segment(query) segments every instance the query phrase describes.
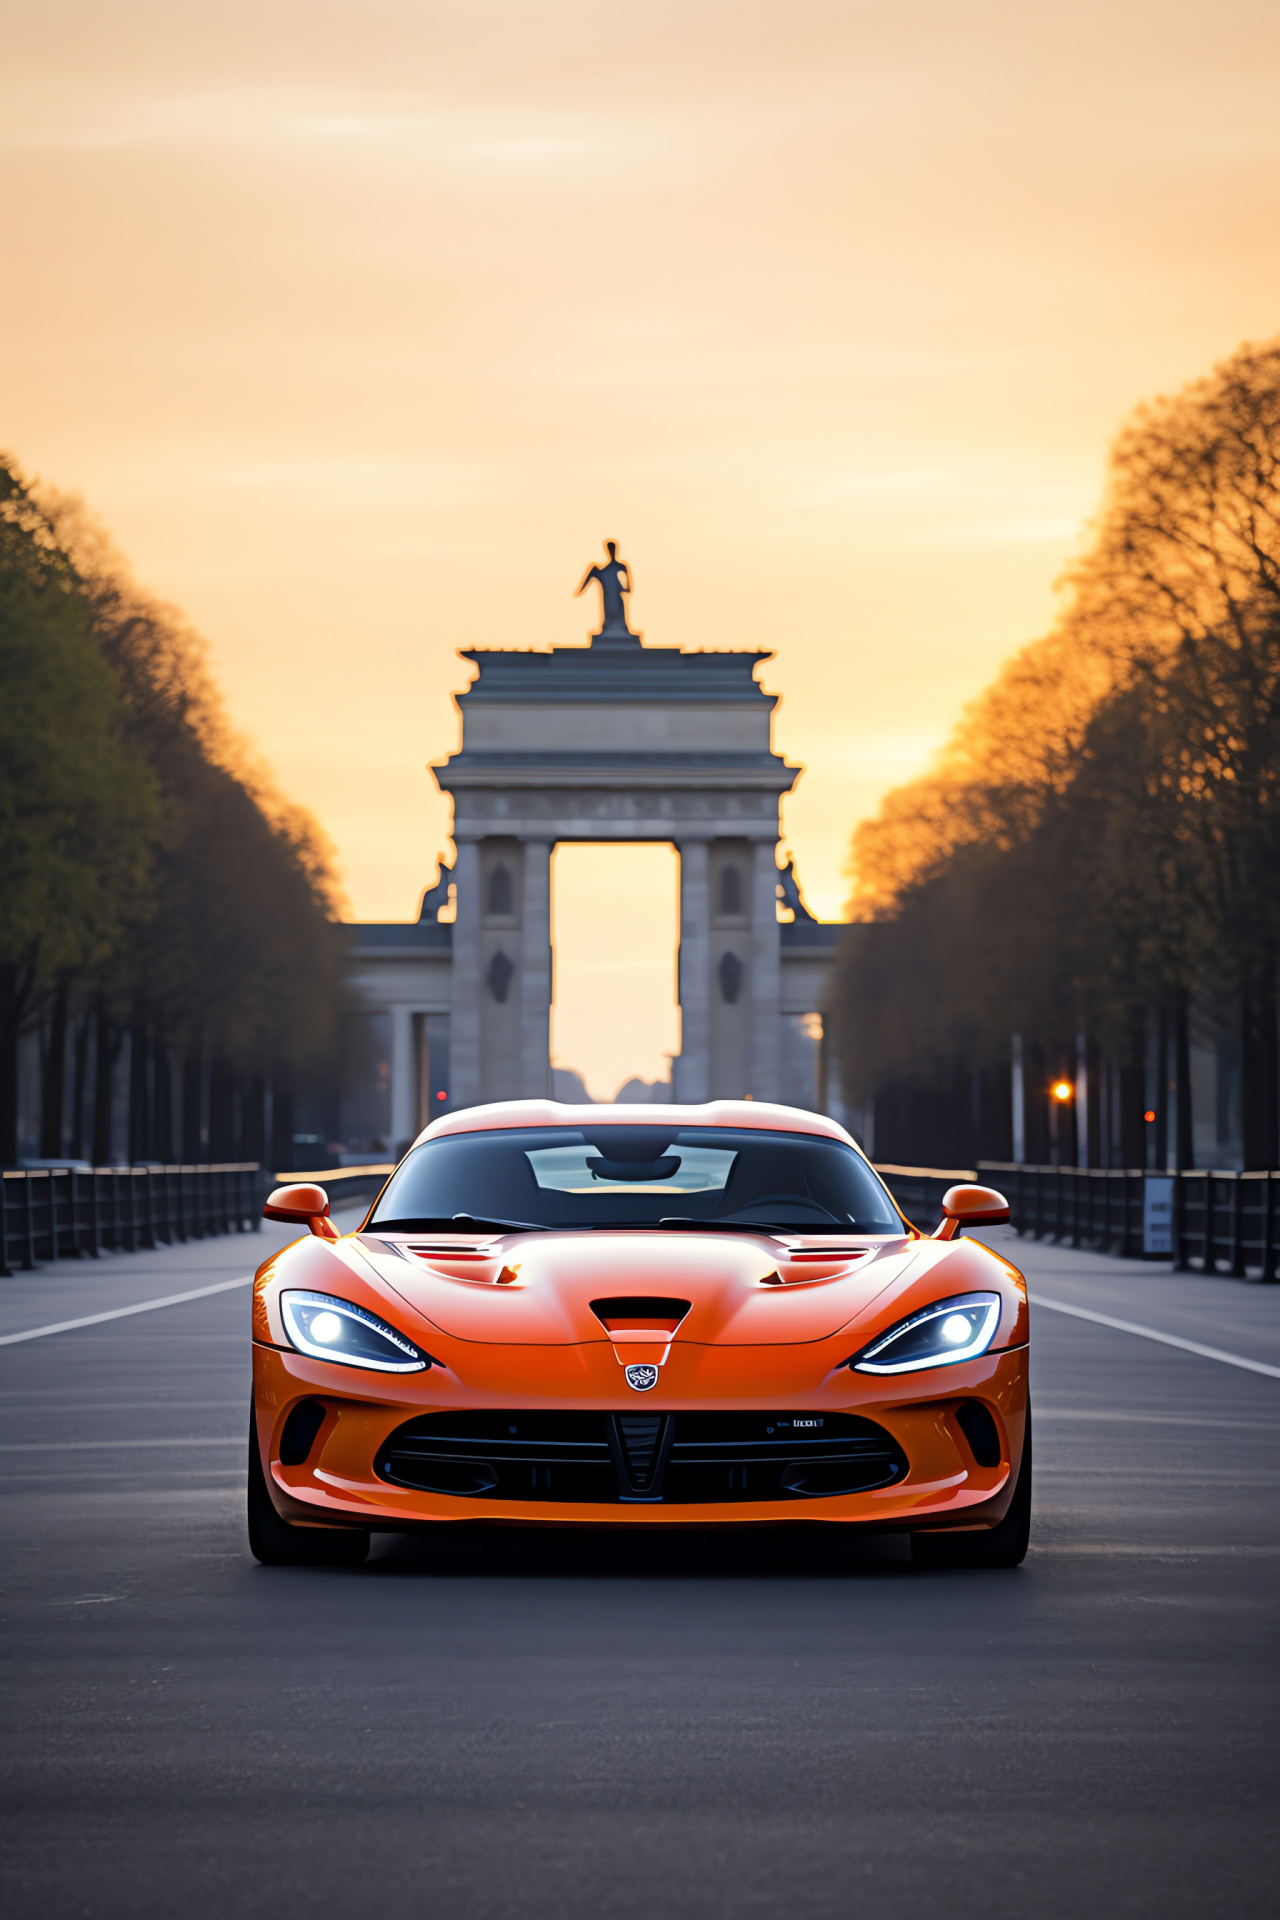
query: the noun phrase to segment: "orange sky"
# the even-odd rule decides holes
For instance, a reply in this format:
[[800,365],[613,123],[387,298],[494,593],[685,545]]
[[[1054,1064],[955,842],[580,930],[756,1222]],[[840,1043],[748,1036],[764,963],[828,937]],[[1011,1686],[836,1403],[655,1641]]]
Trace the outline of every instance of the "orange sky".
[[[45,480],[83,491],[149,583],[181,604],[207,635],[233,715],[334,837],[356,915],[408,918],[447,832],[447,811],[421,767],[455,744],[456,647],[581,640],[590,610],[570,592],[605,535],[618,537],[637,578],[632,620],[654,643],[774,648],[764,682],[782,693],[775,744],[808,769],[784,816],[811,904],[837,915],[850,828],[887,787],[914,773],[1006,652],[1046,624],[1054,580],[1096,500],[1108,438],[1134,401],[1194,376],[1239,342],[1280,330],[1280,11],[1255,0],[1060,5],[691,0],[589,6],[564,0],[225,0],[220,6],[3,0],[0,441]],[[582,975],[578,1029],[562,1006],[557,1048],[609,1092],[608,1007]],[[593,894],[560,886],[563,1000]],[[634,1071],[659,1071],[661,1011],[631,1035]],[[668,900],[660,864],[630,901]],[[669,1000],[669,963],[649,967]]]

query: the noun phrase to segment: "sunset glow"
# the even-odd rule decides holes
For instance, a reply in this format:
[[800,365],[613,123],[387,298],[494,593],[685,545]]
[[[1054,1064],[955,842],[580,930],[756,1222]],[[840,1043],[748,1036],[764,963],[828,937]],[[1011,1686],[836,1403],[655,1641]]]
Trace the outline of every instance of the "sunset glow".
[[[887,789],[920,770],[1004,656],[1047,625],[1057,577],[1095,507],[1109,439],[1130,407],[1280,326],[1275,93],[1280,22],[1259,0],[1167,7],[1049,6],[619,5],[489,0],[184,8],[58,0],[8,15],[3,104],[3,442],[31,474],[86,495],[147,583],[180,605],[206,636],[234,718],[333,838],[355,917],[410,919],[448,833],[448,809],[423,768],[455,747],[460,646],[541,647],[585,640],[589,609],[571,591],[607,535],[634,567],[633,623],[652,644],[773,649],[761,680],[781,696],[774,745],[807,769],[783,816],[811,908],[826,918],[843,911],[850,830]],[[607,896],[565,889],[563,912],[612,917]],[[669,873],[655,859],[652,910],[669,920]],[[572,1065],[608,1079],[587,1041]],[[656,1042],[633,1067],[656,1071]]]

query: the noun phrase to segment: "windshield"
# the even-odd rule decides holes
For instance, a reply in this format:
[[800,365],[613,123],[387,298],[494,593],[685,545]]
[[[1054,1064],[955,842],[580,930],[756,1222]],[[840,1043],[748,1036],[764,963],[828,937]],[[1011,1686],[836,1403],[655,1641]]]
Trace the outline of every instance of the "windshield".
[[683,1223],[900,1235],[904,1227],[876,1173],[850,1147],[823,1137],[742,1129],[674,1128],[651,1125],[605,1125],[598,1128],[531,1128],[446,1135],[411,1151],[389,1182],[368,1225],[385,1229],[439,1228],[464,1215],[485,1226],[508,1224],[547,1227],[646,1226]]

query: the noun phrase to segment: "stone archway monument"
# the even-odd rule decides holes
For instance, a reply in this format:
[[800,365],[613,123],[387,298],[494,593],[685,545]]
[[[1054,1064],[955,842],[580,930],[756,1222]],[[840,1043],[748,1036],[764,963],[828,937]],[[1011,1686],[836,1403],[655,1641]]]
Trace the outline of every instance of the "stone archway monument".
[[600,587],[603,618],[588,647],[467,651],[478,675],[457,701],[462,723],[462,747],[432,772],[454,808],[456,906],[450,989],[450,1107],[506,1098],[549,1095],[552,980],[550,859],[558,841],[673,842],[680,859],[679,992],[682,1049],[674,1064],[674,1097],[688,1103],[723,1097],[779,1098],[783,1007],[777,864],[780,801],[800,772],[772,751],[771,724],[776,700],[753,677],[769,652],[698,651],[646,646],[627,622],[630,571],[610,542],[605,563],[588,569],[577,591]]

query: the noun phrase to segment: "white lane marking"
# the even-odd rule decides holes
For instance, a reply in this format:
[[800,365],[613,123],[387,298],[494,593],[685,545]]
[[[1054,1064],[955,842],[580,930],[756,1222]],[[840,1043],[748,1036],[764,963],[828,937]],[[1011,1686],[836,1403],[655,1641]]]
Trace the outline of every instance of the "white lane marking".
[[1215,1558],[1229,1555],[1255,1557],[1272,1557],[1280,1554],[1280,1545],[1225,1545],[1209,1546],[1110,1544],[1081,1543],[1043,1546],[1034,1544],[1031,1551],[1036,1555],[1071,1556],[1088,1555],[1145,1558],[1196,1557]]
[[51,1452],[132,1448],[183,1448],[240,1445],[244,1443],[244,1435],[227,1437],[191,1437],[168,1439],[155,1439],[151,1438],[39,1443],[16,1443],[0,1445],[0,1454],[51,1453]]
[[[1243,1418],[1197,1416],[1180,1414],[1162,1414],[1108,1410],[1073,1409],[1046,1407],[1038,1398],[1035,1407],[1035,1420],[1040,1423],[1048,1421],[1072,1421],[1114,1423],[1129,1423],[1245,1430],[1270,1432],[1274,1430],[1274,1421]],[[112,1406],[100,1409],[76,1407],[77,1411],[116,1410]]]
[[254,1276],[247,1275],[174,1295],[166,1296],[119,1308],[0,1336],[0,1346],[9,1345],[159,1309],[251,1284]]
[[[255,1275],[249,1275],[174,1295],[167,1296],[120,1308],[6,1335],[0,1337],[0,1347],[162,1308],[218,1293],[251,1283]],[[342,1208],[341,1213],[352,1209]]]
[[1254,1360],[1129,1321],[1047,1298],[1037,1292],[1029,1295],[1034,1306],[1085,1320],[1269,1377],[1280,1379],[1280,1367]]

